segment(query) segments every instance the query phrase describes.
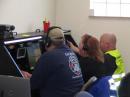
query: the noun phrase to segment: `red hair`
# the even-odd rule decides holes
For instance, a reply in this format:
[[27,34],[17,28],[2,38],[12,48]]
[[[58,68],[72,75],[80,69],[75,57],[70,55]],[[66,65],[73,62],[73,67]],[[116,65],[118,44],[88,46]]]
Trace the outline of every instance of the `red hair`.
[[[99,42],[95,37],[85,34],[84,36],[83,34],[82,41],[81,42],[83,47],[82,48],[81,50],[80,48],[80,52],[83,52],[81,54],[95,58],[99,61],[105,62],[104,61],[104,56],[102,51],[101,51]],[[87,46],[87,49],[84,49],[85,46]]]

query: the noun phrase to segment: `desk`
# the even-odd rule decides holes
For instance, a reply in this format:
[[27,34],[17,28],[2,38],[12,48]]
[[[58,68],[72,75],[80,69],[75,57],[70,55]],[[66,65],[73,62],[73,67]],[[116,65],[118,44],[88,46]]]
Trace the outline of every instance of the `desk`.
[[[6,40],[4,42],[5,45],[18,65],[20,68],[21,69],[29,72],[32,73],[33,69],[34,71],[35,65],[38,59],[41,55],[41,54],[45,52],[45,44],[44,46],[45,41],[44,41],[46,36],[47,35],[42,33],[44,32],[30,32],[28,33],[22,33],[15,36],[14,35],[14,39]],[[76,42],[75,42],[70,33],[65,33],[65,39],[70,41],[75,45],[77,46]]]

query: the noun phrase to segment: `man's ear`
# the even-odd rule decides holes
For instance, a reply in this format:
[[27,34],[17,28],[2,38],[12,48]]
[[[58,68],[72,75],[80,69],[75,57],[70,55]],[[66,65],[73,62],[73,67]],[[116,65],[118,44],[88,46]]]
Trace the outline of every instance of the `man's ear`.
[[51,44],[48,48],[48,46],[45,47],[46,51],[50,51],[56,48],[55,45]]

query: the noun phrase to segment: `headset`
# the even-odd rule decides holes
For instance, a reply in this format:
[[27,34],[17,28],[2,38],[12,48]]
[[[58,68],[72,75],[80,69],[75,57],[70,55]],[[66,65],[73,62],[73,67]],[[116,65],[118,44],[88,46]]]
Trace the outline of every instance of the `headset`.
[[88,40],[93,36],[88,35],[87,39],[83,45],[83,50],[88,51],[92,50],[91,49],[88,45]]
[[59,28],[57,29],[61,29],[61,27],[56,26],[52,26],[51,28],[50,26],[47,32],[47,34],[45,38],[45,46],[48,47],[52,44],[52,41],[50,37],[49,38],[49,33],[53,30]]

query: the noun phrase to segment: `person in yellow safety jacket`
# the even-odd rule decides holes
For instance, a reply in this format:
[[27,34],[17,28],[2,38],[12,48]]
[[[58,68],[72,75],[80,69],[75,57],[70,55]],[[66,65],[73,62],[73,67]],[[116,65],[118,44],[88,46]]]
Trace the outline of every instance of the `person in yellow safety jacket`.
[[116,49],[116,40],[117,42],[116,37],[113,33],[104,33],[100,38],[100,46],[105,55],[104,54],[105,59],[105,63],[107,66],[107,75],[112,75],[112,78],[116,81],[120,81],[122,77],[123,77],[125,73],[124,64],[122,57],[119,51],[119,50]]
[[117,68],[116,68],[112,77],[113,77],[113,79],[121,80],[121,79],[124,75],[125,72],[123,59],[119,51],[120,50],[113,50],[106,52],[106,54],[110,54],[111,56],[115,58],[115,62],[117,66]]

